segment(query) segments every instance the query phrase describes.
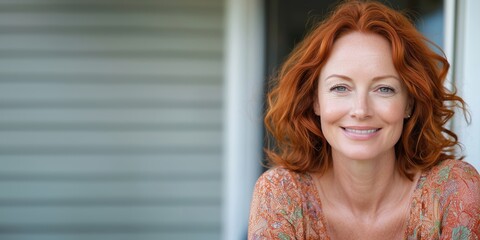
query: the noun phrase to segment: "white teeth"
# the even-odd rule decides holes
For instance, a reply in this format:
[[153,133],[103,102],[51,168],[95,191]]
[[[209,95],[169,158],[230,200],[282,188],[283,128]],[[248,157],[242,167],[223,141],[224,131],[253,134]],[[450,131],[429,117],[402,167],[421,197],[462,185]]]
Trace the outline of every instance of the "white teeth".
[[345,128],[346,131],[349,132],[357,134],[370,134],[375,132],[379,130],[377,129],[373,129],[363,130],[355,129]]

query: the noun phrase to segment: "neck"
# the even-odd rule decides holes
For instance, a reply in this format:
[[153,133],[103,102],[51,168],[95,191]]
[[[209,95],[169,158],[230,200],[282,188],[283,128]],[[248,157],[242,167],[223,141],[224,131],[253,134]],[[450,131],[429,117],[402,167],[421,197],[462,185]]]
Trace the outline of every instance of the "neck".
[[410,189],[408,184],[409,180],[401,176],[395,168],[395,158],[394,153],[384,155],[381,159],[367,160],[355,160],[343,158],[333,155],[333,168],[325,174],[323,178],[325,191],[331,196],[327,199],[335,199],[336,203],[331,203],[336,205],[339,204],[349,207],[354,215],[374,217],[386,209],[391,209],[391,207],[401,203],[409,195]]

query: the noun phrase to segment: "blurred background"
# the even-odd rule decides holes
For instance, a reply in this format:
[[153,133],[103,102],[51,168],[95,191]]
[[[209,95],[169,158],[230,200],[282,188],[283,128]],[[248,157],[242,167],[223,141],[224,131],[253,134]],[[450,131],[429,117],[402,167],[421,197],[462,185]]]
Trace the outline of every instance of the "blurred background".
[[[0,239],[16,240],[45,239],[65,240],[154,239],[246,239],[249,203],[253,186],[262,169],[264,137],[262,122],[264,99],[268,79],[311,26],[323,18],[336,1],[320,0],[281,1],[271,0],[0,0]],[[480,29],[474,24],[480,22],[480,2],[472,0],[459,1],[449,0],[383,1],[395,8],[407,11],[422,32],[444,49],[452,65],[449,80],[457,85],[460,94],[469,104],[473,122],[467,126],[461,116],[450,123],[451,128],[458,132],[465,147],[466,160],[480,169],[480,149],[478,143],[480,128],[480,95],[474,90],[479,88],[480,64]]]

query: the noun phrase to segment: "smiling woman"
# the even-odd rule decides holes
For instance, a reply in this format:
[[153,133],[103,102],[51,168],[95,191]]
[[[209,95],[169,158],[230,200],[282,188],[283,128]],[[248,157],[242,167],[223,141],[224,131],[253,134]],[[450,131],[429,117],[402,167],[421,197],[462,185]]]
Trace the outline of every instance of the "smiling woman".
[[453,115],[455,105],[465,110],[464,101],[453,92],[449,91],[443,86],[449,66],[447,59],[428,48],[429,41],[419,33],[405,16],[381,4],[368,1],[346,1],[306,37],[285,62],[277,78],[278,84],[269,94],[268,110],[265,119],[266,128],[276,140],[276,146],[267,152],[272,168],[260,177],[256,185],[250,212],[249,239],[477,239],[480,235],[480,177],[476,170],[453,152],[458,143],[456,134],[443,126]]
[[[392,166],[395,161],[394,147],[402,133],[404,119],[411,114],[411,104],[408,104],[408,93],[405,87],[399,79],[398,74],[393,64],[389,42],[379,35],[353,32],[339,38],[334,45],[329,58],[322,70],[318,82],[318,90],[317,99],[314,103],[314,111],[320,118],[320,123],[322,132],[332,149],[332,156],[336,158],[367,159],[374,161],[383,161],[382,155],[390,154]],[[378,166],[386,166],[385,161]],[[342,161],[336,164],[346,162]]]

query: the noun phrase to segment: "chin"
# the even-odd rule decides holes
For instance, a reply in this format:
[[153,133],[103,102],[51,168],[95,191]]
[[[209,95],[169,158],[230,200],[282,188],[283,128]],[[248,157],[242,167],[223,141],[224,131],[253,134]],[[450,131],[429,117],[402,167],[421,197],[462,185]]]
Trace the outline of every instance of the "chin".
[[357,154],[353,154],[345,155],[346,157],[353,160],[366,161],[372,159],[373,159],[377,156],[370,154],[372,153],[368,154],[360,153],[355,153]]
[[368,148],[357,149],[352,148],[348,149],[343,149],[346,151],[336,151],[336,155],[349,159],[356,160],[364,161],[377,158],[386,153],[384,153],[378,152],[378,148],[374,149]]

